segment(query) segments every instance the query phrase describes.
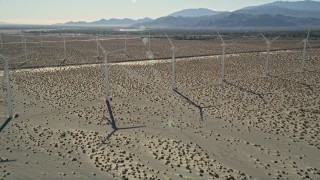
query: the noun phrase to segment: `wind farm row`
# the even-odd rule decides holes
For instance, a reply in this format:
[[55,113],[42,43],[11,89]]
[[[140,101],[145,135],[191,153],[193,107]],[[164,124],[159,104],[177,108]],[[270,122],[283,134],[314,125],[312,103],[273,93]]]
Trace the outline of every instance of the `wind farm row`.
[[128,35],[108,36],[104,35],[48,34],[41,33],[37,35],[29,33],[1,35],[1,62],[0,67],[4,69],[0,83],[0,117],[2,121],[0,135],[1,152],[0,159],[0,167],[3,179],[30,178],[100,179],[104,178],[123,179],[314,179],[320,178],[319,158],[320,142],[319,112],[320,86],[320,41],[312,36],[312,32],[305,32],[303,38],[286,39],[280,36],[268,36],[264,33],[256,33],[251,37],[230,38],[227,34],[214,32],[209,40],[179,40],[167,33],[155,35],[145,30],[141,35]]

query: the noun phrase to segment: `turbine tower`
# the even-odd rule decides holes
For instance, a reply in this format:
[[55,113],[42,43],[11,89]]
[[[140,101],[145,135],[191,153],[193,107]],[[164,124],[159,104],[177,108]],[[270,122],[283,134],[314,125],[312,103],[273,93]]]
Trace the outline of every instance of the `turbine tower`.
[[166,35],[166,36],[171,45],[172,59],[171,58],[172,66],[172,90],[177,90],[176,83],[176,71],[175,73],[176,67],[176,61],[175,56],[177,48],[176,50],[176,48],[167,34]]
[[124,51],[126,55],[127,53],[127,34],[126,32],[125,39],[125,46]]
[[0,57],[5,61],[4,74],[7,87],[7,95],[8,111],[8,115],[9,117],[7,118],[13,118],[13,104],[12,100],[11,87],[9,73],[9,60],[8,58],[3,56],[0,53]]
[[176,81],[176,52],[180,49],[186,48],[190,46],[178,47],[180,48],[175,47],[173,43],[167,34],[165,33],[166,36],[168,40],[171,45],[172,59],[171,58],[172,66],[172,90],[177,90]]
[[43,44],[43,39],[42,32],[40,32],[40,38],[41,44],[40,44],[42,48]]
[[105,93],[105,98],[107,107],[111,121],[111,125],[114,130],[118,130],[117,126],[116,125],[115,118],[114,118],[111,104],[111,100],[109,94],[109,87],[108,64],[108,57],[112,54],[118,52],[123,52],[123,49],[121,49],[113,51],[106,51],[101,45],[99,41],[98,40],[98,44],[102,51],[103,51],[104,59],[104,75]]
[[307,43],[308,45],[311,49],[311,46],[308,40],[309,39],[310,31],[311,30],[309,30],[306,38],[302,40],[304,41],[300,42],[303,43],[304,46],[302,58],[301,62],[300,71],[303,72],[305,68],[305,63],[306,55]]
[[97,50],[96,48],[97,57],[98,61],[100,59],[99,46],[99,35],[97,35],[96,38],[96,44],[97,48],[96,46]]
[[66,45],[66,38],[63,34],[63,40],[64,54],[64,61],[68,60],[67,59]]
[[148,43],[149,47],[149,51],[147,52],[151,52],[151,36],[150,29],[148,29],[149,32],[148,41],[149,39]]
[[225,82],[226,81],[225,78],[225,53],[226,47],[231,45],[236,43],[226,44],[223,39],[219,33],[218,31],[218,35],[222,43],[221,45],[222,47],[222,51],[221,66],[221,70],[220,74],[221,82]]
[[3,49],[3,44],[2,35],[0,33],[0,49]]
[[26,61],[27,63],[28,59],[27,47],[26,43],[25,32],[23,31],[21,31],[22,42],[22,46],[24,50],[25,63]]
[[273,42],[279,38],[279,36],[271,40],[267,39],[262,33],[261,36],[265,39],[267,46],[267,54],[265,62],[265,76],[269,76],[270,75],[269,62],[270,54],[270,50],[272,42]]

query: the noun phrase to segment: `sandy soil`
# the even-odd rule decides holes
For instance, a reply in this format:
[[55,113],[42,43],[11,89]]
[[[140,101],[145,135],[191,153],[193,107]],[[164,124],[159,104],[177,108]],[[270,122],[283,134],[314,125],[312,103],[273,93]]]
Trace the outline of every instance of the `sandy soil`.
[[[2,34],[3,40],[3,46],[0,53],[7,56],[23,55],[11,62],[11,68],[19,68],[42,67],[53,66],[76,65],[91,63],[103,63],[103,58],[97,58],[102,56],[101,49],[97,55],[97,44],[94,36],[90,36],[86,37],[66,34],[66,59],[64,59],[63,35],[48,36],[44,35],[42,39],[43,42],[41,46],[41,39],[39,35],[27,34],[25,38],[26,44],[27,57],[23,56],[24,52],[24,47],[21,41],[21,35]],[[171,46],[167,38],[160,36],[145,42],[143,36],[136,36],[130,35],[127,40],[127,51],[110,55],[110,62],[129,61],[145,59],[149,59],[147,52],[149,49],[149,42],[152,55],[155,59],[166,58],[171,58]],[[212,40],[172,40],[175,46],[180,49],[176,52],[176,57],[204,56],[220,55],[222,50],[220,38],[214,36]],[[226,48],[226,53],[255,52],[262,52],[266,51],[266,44],[262,37],[257,33],[257,37],[251,37],[232,39],[228,39],[228,37],[224,37],[226,43],[236,43]],[[114,37],[101,35],[100,40],[101,45],[108,51],[112,51],[126,48],[124,36],[118,36]],[[303,41],[300,38],[292,39],[281,38],[271,44],[271,51],[285,49],[290,50],[302,49],[303,45],[297,43]],[[310,43],[313,48],[320,48],[320,40],[309,39]],[[2,62],[0,62],[0,69],[2,69]]]
[[[114,113],[119,131],[111,130],[104,100],[103,65],[93,65],[19,70],[11,71],[10,76],[12,84],[15,114],[19,116],[13,119],[0,134],[0,174],[2,179],[109,179],[113,178],[126,179],[320,179],[320,128],[319,124],[320,112],[320,68],[319,53],[317,48],[306,63],[307,72],[299,72],[299,60],[300,52],[273,52],[270,64],[271,76],[263,77],[264,53],[253,53],[226,56],[226,82],[219,82],[220,61],[219,57],[209,57],[182,59],[177,61],[177,92],[171,91],[171,61],[152,61],[109,64],[110,93]],[[0,118],[2,124],[6,119],[5,84],[1,80]]]

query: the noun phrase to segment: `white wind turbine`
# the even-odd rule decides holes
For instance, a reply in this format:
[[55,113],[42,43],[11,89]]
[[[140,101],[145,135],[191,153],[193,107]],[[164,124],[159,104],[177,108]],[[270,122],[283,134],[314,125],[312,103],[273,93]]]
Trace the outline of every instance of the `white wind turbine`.
[[167,38],[171,45],[172,59],[171,58],[172,66],[172,90],[177,90],[176,81],[176,59],[175,55],[176,57],[176,52],[177,50],[189,47],[189,46],[182,47],[176,48],[171,40],[167,34],[165,34]]
[[124,53],[127,54],[127,37],[128,33],[126,33],[125,36],[125,42]]
[[268,76],[270,75],[269,63],[270,51],[271,46],[272,42],[273,42],[279,38],[280,36],[277,37],[271,40],[267,39],[262,33],[261,36],[265,39],[267,46],[267,54],[265,62],[265,75]]
[[4,79],[6,83],[7,89],[7,96],[8,114],[8,118],[13,118],[13,103],[11,89],[10,79],[9,68],[9,61],[15,58],[9,58],[4,56],[0,54],[0,57],[4,60],[5,64],[4,69]]
[[97,59],[99,60],[100,59],[99,46],[99,35],[96,35],[96,47]]
[[149,32],[148,41],[149,39],[148,44],[149,46],[148,49],[149,47],[148,52],[151,52],[151,33],[149,28],[148,30]]
[[40,32],[40,42],[41,40],[40,44],[41,48],[43,45],[43,39],[42,32]]
[[108,66],[108,57],[112,54],[118,52],[123,52],[123,49],[121,49],[113,51],[106,51],[100,43],[98,40],[99,49],[100,47],[103,52],[104,58],[104,79],[105,91],[105,95],[106,103],[109,114],[111,121],[112,128],[115,130],[118,130],[113,114],[110,98],[109,93],[109,80],[108,71],[109,73]]
[[226,81],[225,78],[225,53],[226,47],[231,45],[236,43],[226,44],[223,39],[219,33],[218,31],[218,35],[222,43],[221,45],[222,47],[222,52],[221,67],[221,73],[220,71],[221,80],[222,82]]
[[63,34],[63,41],[64,55],[64,61],[68,60],[67,59],[66,45],[66,38]]
[[148,35],[143,34],[143,43],[145,47],[145,49],[148,49],[147,54],[151,53],[152,55],[151,48],[151,34],[150,29],[148,29],[142,28],[141,31],[142,31],[141,33],[146,31],[146,30],[148,31]]
[[22,42],[22,46],[24,50],[25,63],[26,61],[27,63],[28,59],[27,47],[26,43],[25,32],[23,31],[21,31]]
[[171,45],[172,57],[171,61],[172,63],[172,90],[176,90],[177,89],[176,84],[176,71],[175,73],[176,67],[176,61],[175,56],[177,48],[176,50],[176,48],[167,34],[166,33],[167,38]]
[[0,35],[0,49],[3,49],[3,42],[1,32]]
[[302,40],[304,41],[300,42],[304,44],[304,46],[303,53],[301,61],[300,71],[303,72],[305,68],[305,63],[306,55],[307,43],[308,45],[311,49],[311,46],[308,40],[309,39],[310,31],[311,30],[309,30],[306,38]]

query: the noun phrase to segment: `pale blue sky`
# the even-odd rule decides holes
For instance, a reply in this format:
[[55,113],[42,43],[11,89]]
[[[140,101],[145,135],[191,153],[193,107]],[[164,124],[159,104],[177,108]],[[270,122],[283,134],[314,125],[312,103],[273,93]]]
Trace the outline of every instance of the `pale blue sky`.
[[219,11],[232,11],[243,7],[263,4],[275,1],[276,0],[0,0],[0,22],[18,23],[25,24],[46,24],[61,23],[69,21],[80,21],[78,20],[91,21],[98,20],[102,18],[108,19],[111,18],[130,18],[135,19],[147,17],[156,18],[167,15],[173,12],[188,8],[207,8]]

